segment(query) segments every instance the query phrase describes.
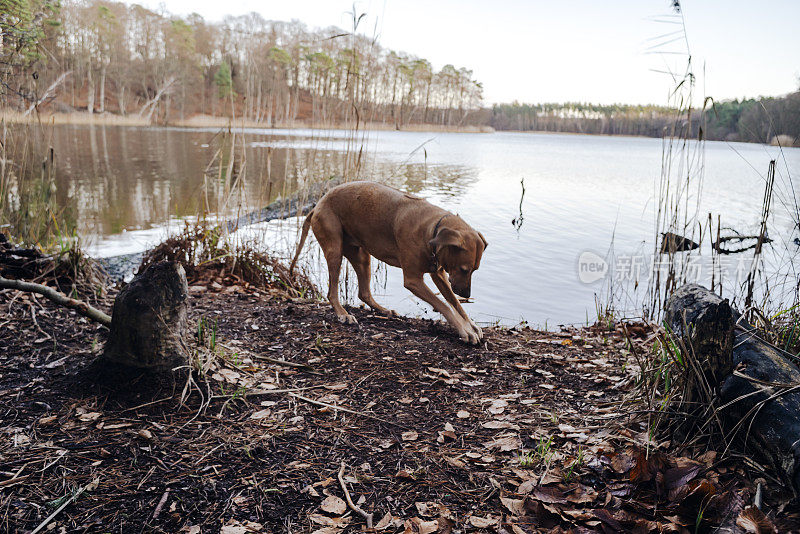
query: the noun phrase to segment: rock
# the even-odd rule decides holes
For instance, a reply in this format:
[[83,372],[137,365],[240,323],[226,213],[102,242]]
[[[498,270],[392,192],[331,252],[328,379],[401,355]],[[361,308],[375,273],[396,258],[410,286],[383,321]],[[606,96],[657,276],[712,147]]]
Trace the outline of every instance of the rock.
[[185,340],[188,334],[187,300],[188,286],[184,269],[177,262],[160,262],[149,267],[143,272],[135,276],[129,285],[124,288],[115,299],[109,336],[104,353],[104,358],[110,361],[140,368],[168,369],[187,364],[189,353]]

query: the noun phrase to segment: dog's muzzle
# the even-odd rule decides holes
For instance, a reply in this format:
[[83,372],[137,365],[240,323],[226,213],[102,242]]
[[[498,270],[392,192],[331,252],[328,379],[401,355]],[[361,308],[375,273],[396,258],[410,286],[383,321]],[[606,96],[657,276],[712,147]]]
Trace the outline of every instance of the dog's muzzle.
[[459,296],[465,298],[469,298],[471,293],[470,288],[459,288],[453,287],[453,291]]

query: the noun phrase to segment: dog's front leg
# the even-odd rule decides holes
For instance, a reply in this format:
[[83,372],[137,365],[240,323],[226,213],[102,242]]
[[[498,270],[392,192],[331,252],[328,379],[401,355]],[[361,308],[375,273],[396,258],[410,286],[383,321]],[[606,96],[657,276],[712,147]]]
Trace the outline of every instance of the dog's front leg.
[[483,338],[482,331],[472,319],[467,314],[461,305],[457,297],[454,293],[448,279],[441,270],[436,272],[430,273],[432,280],[442,295],[454,310],[470,325],[477,335],[479,340]]
[[437,297],[424,282],[422,274],[412,275],[407,275],[404,271],[404,286],[416,296],[428,303],[439,313],[443,315],[448,322],[456,331],[462,341],[472,344],[477,344],[480,340],[478,336],[469,323],[444,302]]

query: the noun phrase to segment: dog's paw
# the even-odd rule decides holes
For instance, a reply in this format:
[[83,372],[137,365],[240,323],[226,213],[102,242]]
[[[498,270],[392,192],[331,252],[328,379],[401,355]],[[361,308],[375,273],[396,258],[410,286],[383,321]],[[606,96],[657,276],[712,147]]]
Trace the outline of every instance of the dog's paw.
[[466,325],[466,326],[459,329],[458,331],[460,339],[464,342],[473,345],[477,345],[480,340],[477,334],[472,329],[470,325]]
[[472,328],[477,336],[479,341],[483,339],[483,335],[482,330],[474,321],[470,319],[469,324]]
[[358,323],[357,319],[354,316],[350,314],[345,314],[343,315],[338,315],[337,317],[339,322],[343,324],[346,324],[357,325]]

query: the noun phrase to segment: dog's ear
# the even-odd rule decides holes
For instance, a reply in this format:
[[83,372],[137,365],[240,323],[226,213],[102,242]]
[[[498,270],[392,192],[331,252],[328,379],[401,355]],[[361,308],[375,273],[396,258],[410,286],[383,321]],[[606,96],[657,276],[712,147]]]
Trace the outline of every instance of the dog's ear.
[[460,248],[464,248],[461,234],[456,230],[448,228],[443,228],[438,231],[435,237],[429,241],[429,244],[433,250],[438,251],[447,246],[452,246]]
[[479,232],[477,232],[484,246],[484,250],[487,246],[488,248],[488,243],[484,236]]

